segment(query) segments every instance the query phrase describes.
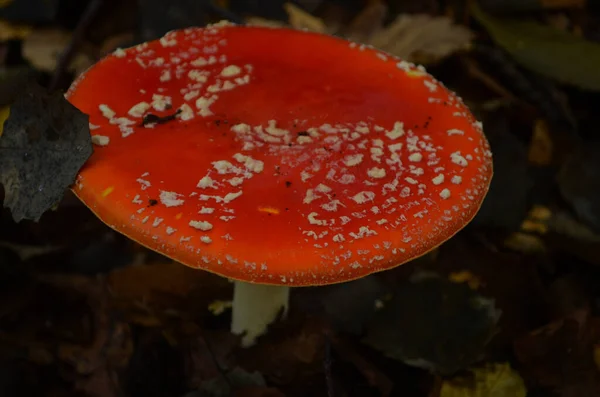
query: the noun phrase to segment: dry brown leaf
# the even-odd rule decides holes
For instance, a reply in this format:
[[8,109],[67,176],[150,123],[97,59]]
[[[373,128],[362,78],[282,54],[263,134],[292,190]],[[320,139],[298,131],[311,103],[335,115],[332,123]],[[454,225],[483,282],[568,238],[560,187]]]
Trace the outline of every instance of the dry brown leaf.
[[[350,40],[375,47],[409,61],[421,63],[434,63],[457,51],[469,49],[474,34],[466,27],[454,24],[451,18],[444,16],[432,16],[425,14],[401,14],[391,23],[384,27],[384,21],[387,14],[387,7],[384,3],[377,1],[372,1],[348,26],[338,29],[327,25],[323,20],[308,13],[290,3],[286,3],[284,7],[288,14],[289,18],[288,22],[290,27],[328,34],[337,34]],[[250,24],[263,26],[286,26],[280,22],[253,17],[247,20]]]
[[[42,29],[32,31],[25,39],[23,43],[23,56],[36,68],[40,70],[51,72],[55,69],[59,58],[62,53],[69,44],[71,39],[71,33],[58,29]],[[87,56],[80,52],[70,64],[69,69],[73,70],[77,73],[81,72],[92,64],[92,60]]]
[[401,14],[389,25],[380,29],[368,38],[366,43],[404,59],[415,62],[424,63],[433,63],[457,51],[469,49],[474,34],[464,26],[454,24],[450,18],[445,16],[432,16],[425,14]]
[[288,25],[282,22],[256,17],[251,17],[246,19],[249,24],[257,26],[278,27],[288,26],[297,29],[303,29],[320,33],[335,34],[356,42],[372,46],[408,61],[426,64],[436,62],[448,56],[457,51],[469,49],[474,34],[468,28],[453,23],[452,19],[446,16],[433,16],[425,14],[401,14],[391,23],[384,26],[384,21],[387,15],[387,6],[379,1],[373,1],[347,26],[339,28],[333,26],[329,26],[325,21],[306,12],[297,6],[287,2],[284,7],[288,15]]
[[260,17],[252,16],[245,18],[246,23],[251,26],[260,26],[274,28],[278,28],[285,27],[288,25],[285,23],[280,21],[272,20]]
[[387,5],[380,0],[370,1],[359,15],[354,18],[350,24],[346,27],[342,33],[344,36],[350,40],[358,42],[367,42],[372,35],[382,28],[388,11]]
[[535,381],[541,386],[552,389],[562,397],[588,397],[600,395],[600,374],[595,360],[596,348],[600,343],[600,319],[591,315],[585,308],[574,311],[566,317],[553,322],[517,339],[514,343],[514,351],[523,372],[528,374],[528,378]]
[[315,32],[322,33],[327,33],[328,29],[323,20],[308,13],[304,11],[297,6],[291,3],[285,3],[284,6],[285,11],[288,13],[289,23],[293,28],[298,29],[304,29]]

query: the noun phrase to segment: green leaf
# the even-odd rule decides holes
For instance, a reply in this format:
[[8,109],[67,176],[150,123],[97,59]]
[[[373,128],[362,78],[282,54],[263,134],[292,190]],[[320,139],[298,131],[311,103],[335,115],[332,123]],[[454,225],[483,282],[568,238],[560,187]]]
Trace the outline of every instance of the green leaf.
[[495,42],[512,56],[516,62],[528,69],[566,84],[573,85],[588,90],[600,91],[600,45],[548,26],[529,21],[493,17],[485,13],[476,3],[471,2],[471,12],[474,18],[484,26]]

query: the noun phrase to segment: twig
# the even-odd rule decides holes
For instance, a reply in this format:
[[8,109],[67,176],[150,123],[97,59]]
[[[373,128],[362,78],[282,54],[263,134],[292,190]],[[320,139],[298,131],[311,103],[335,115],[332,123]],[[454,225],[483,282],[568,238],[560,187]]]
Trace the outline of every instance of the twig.
[[103,0],[92,0],[88,5],[77,25],[74,31],[70,43],[61,55],[49,86],[49,91],[53,91],[57,89],[60,82],[73,58],[77,52],[82,41],[84,34],[95,17],[103,3]]
[[226,368],[223,367],[218,359],[216,354],[208,340],[204,335],[200,334],[199,337],[201,339],[205,346],[209,355],[214,363],[217,370],[219,374],[229,387],[232,389],[233,385],[228,375]]
[[331,344],[331,340],[327,334],[325,337],[325,346],[324,369],[327,387],[327,397],[335,397],[334,382],[332,372],[332,365]]

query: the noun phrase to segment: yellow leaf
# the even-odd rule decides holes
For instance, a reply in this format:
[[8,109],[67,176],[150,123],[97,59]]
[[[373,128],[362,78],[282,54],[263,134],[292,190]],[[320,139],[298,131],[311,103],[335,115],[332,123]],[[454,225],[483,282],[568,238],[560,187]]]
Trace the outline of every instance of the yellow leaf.
[[546,252],[546,247],[544,241],[539,237],[535,235],[521,232],[515,232],[508,237],[504,242],[504,245],[508,248],[522,253],[529,254],[535,254],[542,253]]
[[471,289],[476,290],[480,287],[482,283],[480,278],[468,271],[464,270],[465,271],[453,272],[448,276],[449,280],[455,283],[467,283]]
[[533,219],[535,219],[539,221],[547,221],[551,219],[552,217],[552,211],[548,208],[544,206],[540,205],[534,205],[530,211],[529,213],[529,217]]
[[5,106],[1,108],[0,109],[0,138],[2,135],[4,123],[6,121],[10,114],[10,108],[9,106]]
[[535,121],[532,139],[529,149],[529,162],[537,166],[545,166],[550,165],[552,161],[554,145],[551,136],[550,138],[549,125],[545,120],[540,119]]
[[498,363],[479,368],[471,369],[472,376],[468,378],[457,378],[443,382],[440,392],[440,397],[526,397],[527,391],[523,380],[517,372],[512,369],[508,363]]
[[[0,41],[4,42],[10,40],[23,40],[31,33],[32,29],[30,26],[14,24],[0,19]],[[0,9],[2,6],[0,3]]]
[[216,300],[209,304],[208,309],[213,315],[217,316],[223,313],[228,309],[232,308],[232,301],[228,301]]

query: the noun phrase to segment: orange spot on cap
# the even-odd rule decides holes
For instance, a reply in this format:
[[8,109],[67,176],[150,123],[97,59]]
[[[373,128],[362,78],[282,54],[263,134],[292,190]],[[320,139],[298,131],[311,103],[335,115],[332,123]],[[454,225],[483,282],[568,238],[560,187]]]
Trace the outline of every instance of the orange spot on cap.
[[114,186],[113,186],[106,188],[102,193],[102,197],[106,197],[111,194],[114,190]]
[[278,215],[280,212],[280,210],[276,208],[270,207],[259,207],[258,211],[259,210],[261,212],[266,212],[266,213]]

